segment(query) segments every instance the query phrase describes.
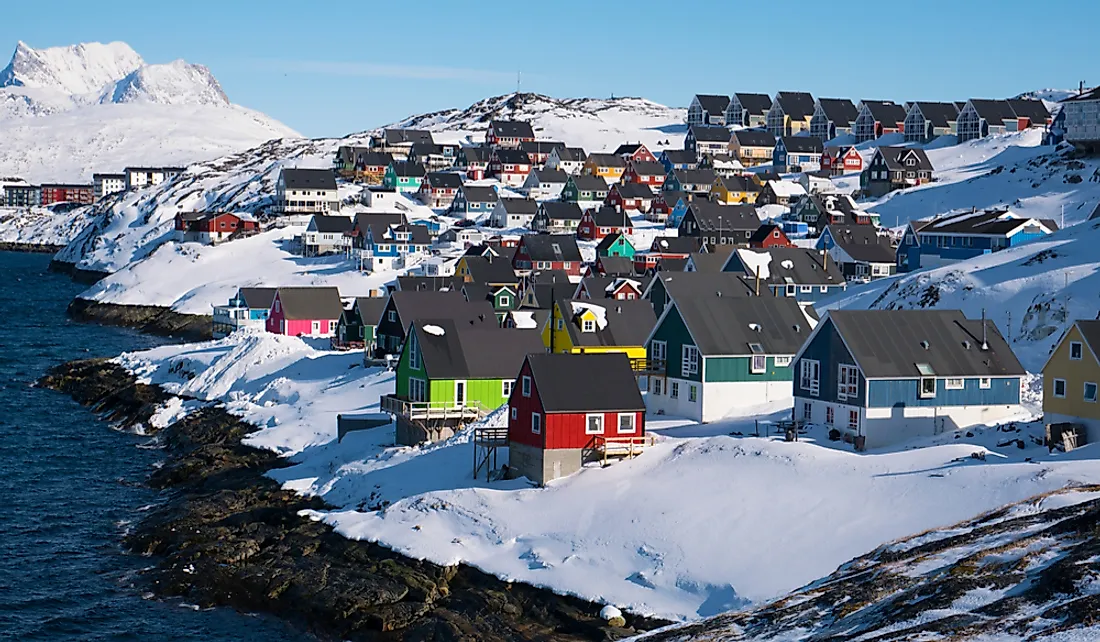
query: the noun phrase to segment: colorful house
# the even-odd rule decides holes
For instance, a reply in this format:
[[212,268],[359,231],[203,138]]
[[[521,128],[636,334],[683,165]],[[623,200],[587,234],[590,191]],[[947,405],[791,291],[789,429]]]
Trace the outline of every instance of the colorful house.
[[650,211],[646,215],[646,220],[654,222],[664,222],[667,227],[677,227],[687,210],[688,205],[691,201],[692,195],[684,192],[663,190],[655,195]]
[[584,212],[576,229],[577,237],[583,240],[600,240],[611,234],[633,234],[633,224],[627,212],[608,207],[588,209]]
[[420,260],[428,251],[432,244],[428,228],[424,225],[393,224],[388,226],[368,226],[359,254],[360,270],[371,272],[381,272],[402,269]]
[[681,170],[694,169],[698,168],[698,160],[693,151],[685,150],[666,149],[662,151],[658,158],[658,160],[666,170],[666,174],[674,170]]
[[519,149],[527,153],[533,165],[544,165],[548,159],[550,154],[556,149],[565,147],[564,143],[556,141],[535,140],[533,141],[524,141],[520,143]]
[[663,185],[662,190],[673,192],[685,192],[690,194],[706,196],[717,179],[717,174],[711,169],[675,169],[670,172]]
[[752,283],[758,294],[766,288],[776,297],[792,298],[801,303],[813,302],[846,291],[847,281],[835,261],[831,261],[827,253],[800,247],[773,247],[766,250],[738,249],[731,253],[723,270],[742,276],[748,282]]
[[528,274],[533,271],[561,271],[570,276],[579,277],[583,260],[574,235],[556,234],[528,234],[521,237],[513,262],[514,269],[521,274]]
[[776,139],[770,132],[762,130],[748,129],[733,131],[728,147],[730,154],[739,160],[744,167],[752,167],[772,162]]
[[564,171],[570,175],[574,175],[578,174],[582,171],[584,164],[587,159],[587,154],[583,148],[565,147],[554,148],[548,157],[545,166],[550,169],[558,169]]
[[934,267],[1017,246],[1046,237],[1058,230],[1058,225],[1052,220],[1023,217],[1005,209],[992,209],[981,212],[950,213],[930,220],[910,221],[897,250],[897,267],[899,272],[908,272],[927,267]]
[[797,172],[814,171],[820,169],[823,146],[821,139],[810,136],[783,136],[777,140],[773,153],[773,165],[776,170],[782,172]]
[[552,308],[551,321],[543,330],[542,337],[546,350],[553,353],[569,353],[576,354],[620,352],[626,354],[633,360],[640,360],[645,358],[645,341],[656,321],[652,305],[647,301],[639,299],[563,299],[556,300]]
[[771,98],[768,94],[737,92],[731,96],[725,114],[725,123],[727,127],[739,126],[747,128],[763,128],[766,124],[767,114],[771,107]]
[[827,251],[835,264],[839,266],[846,279],[850,282],[868,282],[896,274],[896,253],[887,234],[880,234],[878,226],[857,224],[841,225],[831,224],[824,227],[815,246],[816,249]]
[[809,131],[811,137],[815,137],[823,141],[829,141],[842,134],[851,134],[852,125],[858,114],[858,110],[850,99],[818,98],[815,103],[813,114],[811,118]]
[[892,191],[920,185],[931,182],[934,169],[924,150],[919,148],[886,146],[877,148],[867,167],[860,175],[861,191],[872,197],[880,197]]
[[548,233],[576,233],[583,216],[582,210],[575,202],[545,201],[539,205],[538,210],[529,227],[534,231]]
[[766,181],[755,202],[758,205],[773,205],[788,206],[806,196],[806,192],[801,183],[785,180]]
[[502,326],[511,311],[518,307],[520,302],[518,286],[500,285],[487,286],[483,284],[470,282],[463,285],[461,291],[468,302],[487,301],[491,304],[496,314],[498,325]]
[[729,96],[699,94],[694,96],[689,106],[686,121],[689,126],[696,125],[703,125],[726,126],[725,116],[730,100]]
[[625,183],[621,182],[611,187],[605,201],[606,205],[618,211],[626,213],[634,212],[639,213],[645,213],[650,209],[655,195],[648,185],[636,183]]
[[645,145],[640,143],[624,143],[617,148],[614,153],[624,158],[629,164],[634,163],[653,163],[657,161],[656,157],[651,153]]
[[253,235],[259,232],[258,222],[249,214],[243,212],[238,214],[226,212],[181,212],[175,216],[175,229],[180,242],[192,242],[208,245],[213,245],[236,238]]
[[804,92],[796,92],[782,91],[777,93],[766,116],[766,130],[776,137],[791,136],[810,129],[810,122],[814,112],[815,100],[811,94]]
[[621,178],[621,183],[635,183],[644,185],[649,187],[654,191],[660,190],[667,174],[667,171],[663,165],[655,161],[630,160]]
[[535,141],[534,133],[530,123],[522,121],[506,120],[492,120],[486,132],[486,138],[485,142],[489,147],[518,149],[523,142]]
[[279,287],[275,293],[266,323],[266,328],[268,332],[290,336],[304,336],[331,337],[335,332],[337,323],[344,311],[337,287]]
[[1046,425],[1065,423],[1079,424],[1084,427],[1087,442],[1091,443],[1100,438],[1100,402],[1098,398],[1098,386],[1100,379],[1100,320],[1077,320],[1061,338],[1043,368],[1043,401],[1044,421]]
[[456,194],[450,210],[451,214],[464,219],[476,220],[491,214],[498,200],[497,191],[491,186],[477,186],[463,185]]
[[679,297],[666,307],[646,341],[648,364],[660,373],[650,376],[647,406],[650,412],[689,418],[701,422],[717,421],[754,405],[788,401],[792,398],[792,359],[813,328],[813,321],[794,300],[785,298],[721,296],[710,294]]
[[455,166],[466,173],[467,179],[475,181],[483,180],[486,176],[486,173],[492,150],[488,147],[467,147],[461,149],[456,158]]
[[635,253],[635,249],[629,238],[622,233],[618,232],[614,232],[605,235],[597,246],[596,251],[598,257],[614,256],[632,258]]
[[702,162],[704,158],[718,154],[723,154],[727,152],[731,136],[730,131],[723,126],[707,125],[691,125],[685,136],[684,149],[693,152],[698,160]]
[[904,107],[891,101],[875,100],[862,100],[859,106],[859,113],[853,125],[853,132],[857,143],[868,142],[879,138],[887,134],[898,133],[903,130],[906,116],[906,111]]
[[214,306],[212,318],[213,323],[212,332],[212,337],[216,339],[225,337],[237,329],[245,327],[265,328],[267,319],[270,313],[274,299],[276,288],[256,287],[243,287],[223,306]]
[[762,249],[795,247],[787,236],[779,225],[775,224],[764,224],[749,238],[749,247],[755,249]]
[[428,207],[435,209],[442,209],[449,208],[455,200],[456,196],[463,186],[463,175],[449,172],[428,172],[422,181],[417,195],[419,201]]
[[389,295],[375,331],[376,338],[375,357],[381,358],[401,352],[409,326],[416,321],[426,319],[450,318],[460,324],[467,325],[489,324],[493,328],[497,327],[495,311],[488,301],[468,301],[460,291],[461,278],[455,277],[450,279],[433,279],[442,289],[401,289],[393,292]]
[[821,156],[820,165],[821,170],[835,176],[851,173],[861,172],[864,167],[863,157],[855,146],[831,146],[825,148]]
[[561,194],[561,200],[578,204],[583,210],[603,203],[609,191],[609,186],[602,177],[583,174],[570,176]]
[[353,303],[350,307],[345,308],[338,323],[333,342],[334,347],[345,349],[363,349],[367,355],[373,355],[375,346],[375,330],[386,304],[386,298],[378,297],[369,298],[365,297],[356,297]]
[[540,485],[580,470],[585,463],[609,455],[623,455],[641,450],[645,443],[645,406],[628,359],[621,354],[588,354],[584,355],[530,354],[522,365],[509,401],[509,466],[517,476],[523,476]]
[[717,177],[709,192],[711,200],[725,205],[746,204],[755,203],[761,191],[760,185],[750,177],[739,175],[732,176],[721,176]]
[[583,172],[589,175],[599,177],[610,183],[618,182],[621,178],[626,169],[626,161],[620,156],[614,154],[604,153],[593,153],[588,155],[583,167]]
[[413,162],[397,161],[387,166],[383,180],[383,187],[394,189],[400,193],[413,194],[419,191],[422,182],[426,174],[425,168],[420,164]]
[[513,187],[521,187],[525,182],[533,167],[532,163],[527,153],[519,149],[503,148],[497,148],[491,154],[486,173],[486,177],[495,178],[504,184]]
[[635,271],[640,274],[650,270],[656,269],[661,261],[669,259],[678,260],[686,260],[691,253],[700,251],[706,248],[700,237],[686,236],[660,236],[655,237],[648,251],[635,253],[634,261]]
[[582,280],[578,287],[574,298],[599,300],[608,299],[622,301],[642,300],[652,276],[589,276]]
[[794,410],[796,419],[828,427],[855,444],[858,450],[883,447],[913,439],[944,434],[977,425],[997,423],[1020,415],[1021,380],[1026,372],[992,321],[967,319],[959,310],[831,310],[823,317],[796,356],[794,366]]

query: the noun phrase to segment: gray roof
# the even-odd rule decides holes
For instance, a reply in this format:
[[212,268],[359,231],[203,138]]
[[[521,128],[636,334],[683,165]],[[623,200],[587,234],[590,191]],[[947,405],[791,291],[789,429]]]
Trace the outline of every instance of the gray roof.
[[452,172],[430,172],[425,176],[425,181],[429,183],[432,188],[448,188],[457,189],[463,187],[463,176]]
[[506,164],[527,165],[531,165],[531,160],[527,152],[519,149],[500,148],[493,151],[493,156],[500,162]]
[[283,168],[281,176],[287,189],[312,189],[335,190],[336,186],[335,173],[330,169]]
[[398,144],[422,142],[434,143],[431,133],[425,130],[407,129],[386,129],[384,132],[384,139],[386,144]]
[[688,254],[699,251],[701,247],[701,243],[699,237],[665,236],[659,236],[654,238],[651,248],[654,251],[662,253],[681,254]]
[[239,289],[239,296],[247,307],[251,309],[270,309],[276,292],[278,288],[266,287],[243,287]]
[[692,201],[688,207],[688,212],[694,215],[694,219],[701,231],[705,232],[723,230],[743,230],[753,232],[759,228],[761,222],[754,206],[746,204],[726,205],[711,201],[697,200]]
[[358,229],[361,234],[365,237],[369,231],[372,237],[377,238],[392,225],[404,224],[406,220],[403,213],[359,213],[355,215],[353,229]]
[[463,185],[462,191],[467,202],[490,202],[495,203],[498,199],[498,195],[495,189],[490,186],[481,186]]
[[[601,299],[569,299],[563,298],[558,300],[558,308],[564,312],[566,320],[565,326],[574,346],[583,347],[615,347],[642,346],[657,322],[652,303],[641,299],[631,300]],[[602,329],[598,327],[592,332],[583,332],[578,317],[584,310],[573,311],[572,303],[603,307],[606,326]]]
[[465,281],[460,277],[456,276],[442,277],[407,276],[399,276],[396,280],[398,291],[458,291],[463,287]]
[[468,256],[464,258],[471,278],[475,283],[484,284],[518,284],[519,280],[509,260],[503,257]]
[[410,155],[417,157],[428,157],[434,155],[443,155],[443,149],[441,145],[429,142],[415,142],[410,151]]
[[289,320],[339,319],[343,311],[338,288],[334,287],[280,287],[277,294],[284,317]]
[[[933,171],[934,169],[923,148],[886,146],[878,148],[877,153],[881,153],[889,170],[908,170]],[[904,161],[910,157],[916,158],[916,166],[905,166]]]
[[837,246],[849,255],[854,261],[866,263],[894,263],[896,259],[896,253],[888,238],[879,234],[875,225],[828,225],[828,229]]
[[720,115],[724,113],[730,101],[729,96],[719,95],[696,94],[695,98],[707,113],[711,114]]
[[530,354],[527,359],[543,411],[548,413],[644,411],[645,405],[628,358],[624,353],[600,354],[580,354]]
[[760,192],[762,188],[757,182],[750,177],[742,175],[736,174],[735,175],[721,176],[716,179],[729,191],[738,192]]
[[619,275],[597,276],[591,276],[584,278],[577,288],[578,294],[582,288],[588,292],[589,297],[594,300],[609,298],[613,290],[627,281],[635,282],[640,292],[644,293],[652,279],[652,275],[636,276],[632,275],[625,276]]
[[917,102],[915,105],[926,120],[931,122],[934,127],[945,128],[950,127],[950,123],[957,120],[959,110],[953,103],[947,102]]
[[385,167],[391,164],[394,160],[392,154],[387,152],[365,151],[357,154],[354,161],[357,166],[364,167]]
[[395,175],[401,177],[424,177],[426,173],[424,166],[418,163],[411,161],[403,161],[401,162],[394,162],[392,166],[394,170]]
[[773,134],[767,131],[750,129],[744,129],[733,132],[733,137],[737,139],[739,143],[742,147],[774,147],[776,140]]
[[393,292],[390,296],[399,315],[400,321],[405,327],[418,320],[448,318],[466,324],[489,323],[496,327],[496,318],[494,309],[488,301],[467,301],[460,291],[461,282],[458,289],[445,291],[427,290],[400,290]]
[[[769,253],[771,258],[768,268],[767,284],[784,286],[788,284],[817,286],[826,285],[841,285],[845,283],[845,278],[835,261],[827,260],[820,251],[809,248],[793,247],[774,247],[766,249],[742,249],[738,252]],[[746,265],[743,274],[751,279],[755,277],[755,272]],[[735,253],[731,253],[730,260],[731,262]]]
[[711,295],[674,298],[674,304],[701,353],[706,356],[753,355],[752,344],[759,344],[764,355],[795,355],[813,330],[796,300],[789,297],[736,297]]
[[784,147],[788,153],[822,153],[823,149],[823,144],[820,138],[807,136],[785,136],[781,138]]
[[985,376],[1014,376],[1026,374],[1024,369],[993,322],[987,319],[985,335],[990,350],[981,350],[983,333],[981,320],[969,320],[958,310],[832,310],[827,316],[839,333],[866,378],[909,378],[921,376],[916,364],[928,364],[936,377]]
[[522,141],[519,148],[528,153],[535,153],[548,154],[556,148],[564,148],[566,143],[555,141],[545,141],[538,140],[534,141]]
[[596,192],[600,191],[607,192],[609,188],[606,180],[599,176],[582,174],[576,175],[570,177],[579,192],[587,191]]
[[683,272],[686,270],[687,258],[668,257],[663,257],[658,262],[656,266],[656,271],[661,272]]
[[827,118],[835,125],[839,127],[850,127],[858,115],[858,111],[856,107],[850,99],[819,98],[818,102]]
[[685,204],[689,202],[691,195],[687,192],[676,190],[660,190],[655,194],[655,198],[659,198],[666,204],[671,207],[674,207],[679,200],[684,200]]
[[691,126],[690,131],[696,141],[729,143],[731,134],[729,130],[722,126],[718,125],[703,125],[697,124]]
[[[605,274],[611,276],[616,276],[627,275],[632,276],[636,274],[633,261],[631,258],[623,256],[603,256],[598,258],[598,260]],[[603,246],[605,241],[609,239],[613,239],[619,235],[615,233],[606,237],[598,247]]]
[[783,112],[785,114],[795,120],[799,120],[811,117],[814,111],[814,98],[810,93],[804,92],[799,92],[779,91],[776,96],[776,100]]
[[646,199],[651,199],[655,196],[649,185],[638,183],[619,183],[612,187],[624,198],[629,199],[641,198]]
[[692,152],[687,150],[677,149],[667,149],[662,151],[661,156],[673,165],[682,164],[692,165],[697,163],[697,156]]
[[353,228],[354,223],[352,218],[347,216],[325,215],[316,214],[312,216],[312,221],[318,232],[325,233],[341,233],[350,232]]
[[628,214],[624,211],[619,211],[612,207],[604,206],[597,209],[593,212],[593,221],[597,227],[609,227],[627,228],[632,227],[632,222]]
[[385,308],[387,300],[385,297],[356,297],[354,307],[357,311],[363,324],[368,325],[377,325]]
[[593,153],[588,155],[587,161],[598,167],[626,168],[626,160],[620,156],[609,153]]
[[561,148],[558,148],[557,152],[559,160],[566,161],[583,162],[587,159],[587,155],[584,149],[579,147],[565,147]]
[[532,261],[551,261],[578,262],[583,261],[574,235],[529,234],[523,236],[521,241]]
[[752,115],[764,116],[771,107],[771,98],[769,95],[760,93],[749,93],[737,92],[735,94],[743,109]]
[[723,253],[718,247],[714,253],[708,252],[694,252],[689,256],[689,260],[695,267],[695,271],[702,272],[716,273],[721,272],[732,250],[729,246],[722,246],[727,250]]
[[537,178],[540,183],[555,184],[559,184],[564,185],[568,180],[569,175],[565,172],[559,169],[539,168],[532,169],[532,174]]
[[1001,125],[1007,120],[1015,119],[1016,115],[1012,107],[1007,100],[971,99],[969,102],[974,108],[978,115],[989,123],[995,125]]
[[897,104],[892,101],[874,100],[864,100],[860,103],[866,107],[877,122],[888,124],[904,123],[906,112],[903,106]]
[[635,174],[642,176],[647,176],[658,175],[663,176],[667,174],[666,170],[661,163],[654,161],[643,161],[633,160],[629,163]]
[[545,351],[540,334],[502,328],[488,324],[471,325],[448,318],[416,320],[413,326],[427,375],[433,379],[514,379],[518,374],[526,356],[531,353]]
[[463,148],[462,152],[467,162],[479,163],[487,163],[489,160],[491,155],[492,149],[488,147],[473,146]]
[[530,123],[522,121],[493,120],[489,126],[497,138],[534,138],[534,133]]
[[1100,320],[1079,320],[1074,323],[1080,331],[1085,341],[1096,355],[1100,355]]
[[499,201],[505,211],[511,214],[527,214],[534,215],[538,209],[538,202],[532,199],[522,198],[517,198],[501,197]]
[[716,179],[717,175],[712,169],[673,169],[672,175],[681,185],[688,184],[712,185]]
[[1051,114],[1044,104],[1041,100],[1021,99],[1010,99],[1007,101],[1017,117],[1025,118],[1029,118],[1033,125],[1045,123]]
[[947,214],[930,220],[923,221],[919,231],[927,233],[943,233],[985,235],[1001,236],[1012,232],[1022,226],[1033,223],[1040,223],[1052,231],[1057,231],[1057,224],[1052,221],[1014,215],[1003,209],[991,209],[980,212]]
[[[753,287],[743,276],[729,272],[684,272],[663,272],[655,277],[661,281],[668,297],[673,300],[695,297],[749,297],[755,295]],[[770,291],[762,289],[761,296],[772,296]]]
[[631,156],[644,146],[641,142],[633,143],[628,142],[619,145],[619,147],[615,149],[614,154],[619,155]]
[[339,160],[346,163],[354,163],[359,156],[367,152],[370,148],[358,146],[339,146],[336,155]]
[[552,201],[545,201],[539,205],[539,209],[545,214],[548,219],[567,220],[579,221],[582,217],[583,213],[579,206],[574,202]]

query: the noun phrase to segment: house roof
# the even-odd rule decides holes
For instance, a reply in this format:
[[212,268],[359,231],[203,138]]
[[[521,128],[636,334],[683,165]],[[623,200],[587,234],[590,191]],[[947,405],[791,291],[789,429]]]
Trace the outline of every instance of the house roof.
[[533,215],[537,213],[539,204],[534,199],[501,197],[498,203],[510,214],[522,214]]
[[991,209],[978,212],[972,212],[948,214],[929,220],[925,220],[919,231],[924,232],[1002,236],[1010,233],[1023,226],[1030,224],[1041,224],[1052,232],[1057,230],[1057,224],[1051,221],[1019,216],[1007,210],[999,209]]
[[1100,355],[1100,320],[1077,320],[1075,323],[1087,344],[1095,355]]
[[602,177],[584,174],[576,175],[570,177],[579,192],[585,191],[596,192],[602,191],[606,193],[609,189],[608,184]]
[[519,149],[501,148],[494,150],[493,154],[500,163],[511,164],[530,165],[531,161],[527,152]]
[[678,190],[659,190],[655,195],[655,199],[659,198],[666,204],[671,207],[674,207],[679,200],[684,200],[685,204],[689,201],[689,194],[686,192]]
[[480,300],[489,300],[489,287],[481,283],[473,282],[467,282],[462,285],[461,291],[463,294],[467,301]]
[[718,175],[711,169],[674,169],[671,173],[673,177],[681,184],[712,185]]
[[435,319],[422,319],[414,322],[413,326],[427,375],[434,379],[513,379],[519,371],[526,356],[531,353],[544,352],[545,348],[538,333],[501,328],[488,324],[471,325],[448,318]]
[[628,358],[624,353],[571,355],[573,354],[529,354],[527,360],[543,410],[548,413],[610,412],[618,411],[645,411],[645,406]]
[[582,258],[574,235],[527,234],[523,237],[521,243],[526,247],[527,253],[532,261],[571,262],[581,262]]
[[496,327],[496,316],[492,305],[485,300],[467,302],[461,291],[462,283],[460,279],[457,289],[443,291],[439,290],[398,290],[389,295],[399,315],[400,321],[405,326],[422,319],[437,319],[448,318],[464,324],[475,324],[486,323]]
[[462,152],[465,158],[468,163],[487,163],[489,160],[491,155],[492,149],[488,147],[476,146],[462,148]]
[[557,141],[545,141],[538,140],[534,141],[522,141],[520,144],[520,149],[529,153],[544,154],[548,154],[557,148],[565,148],[565,143]]
[[743,175],[730,175],[728,176],[719,176],[716,180],[727,190],[733,192],[760,192],[761,186],[751,178]]
[[365,324],[370,325],[377,325],[385,308],[387,300],[385,297],[356,297],[354,307],[358,312],[360,320]]
[[749,112],[749,114],[762,116],[766,114],[771,107],[772,102],[770,95],[759,93],[751,93],[737,92],[735,94],[743,109]]
[[353,230],[357,229],[364,237],[369,233],[373,238],[377,238],[392,225],[402,224],[406,222],[404,215],[398,212],[392,213],[359,213],[355,215],[354,221]]
[[338,319],[343,311],[338,288],[334,287],[280,287],[277,294],[284,317],[289,320]]
[[[344,145],[338,147],[336,156],[341,161],[347,163],[354,163],[359,156],[367,152],[369,148],[361,146],[342,146]],[[93,178],[97,176],[104,176],[101,174],[94,174]]]
[[626,160],[619,155],[607,153],[592,153],[588,155],[587,162],[597,167],[626,168]]
[[695,268],[695,272],[720,273],[729,255],[729,251],[721,252],[716,250],[714,253],[706,252],[694,252],[690,254],[689,261]]
[[663,165],[655,161],[644,161],[632,160],[629,164],[635,174],[642,176],[649,176],[656,175],[663,176],[667,173]]
[[989,350],[982,350],[982,321],[966,319],[960,310],[831,310],[827,317],[836,328],[866,378],[913,378],[922,375],[917,364],[927,364],[936,377],[981,376],[1013,376],[1026,374],[1024,369],[993,322],[986,320],[986,334]]
[[808,136],[785,136],[781,138],[784,147],[788,153],[822,153],[823,149],[823,144],[820,138]]
[[498,199],[498,195],[495,189],[490,186],[482,186],[462,185],[462,192],[467,202],[496,202]]
[[743,129],[733,132],[733,136],[742,147],[774,147],[776,141],[774,135],[767,131],[751,129]]
[[539,270],[534,272],[528,276],[528,282],[532,284],[546,285],[553,284],[563,284],[572,285],[568,273],[563,270],[555,270],[547,269],[545,270]]
[[709,296],[687,296],[676,298],[673,302],[701,353],[706,356],[754,355],[753,344],[759,344],[761,355],[795,355],[813,329],[796,300],[790,297],[750,296]]
[[387,152],[365,151],[355,155],[355,164],[366,167],[386,167],[394,161],[392,154]]
[[632,284],[640,293],[644,293],[652,279],[650,275],[641,276],[627,275],[590,276],[582,280],[577,289],[579,293],[582,288],[588,292],[589,296],[593,299],[609,298],[613,295],[614,291],[627,284]]
[[399,161],[392,164],[393,170],[395,175],[401,177],[423,177],[426,173],[424,166],[418,163],[411,161]]
[[861,105],[867,108],[877,123],[903,123],[905,118],[906,112],[903,106],[897,104],[892,101],[874,100],[862,100]]
[[896,251],[891,245],[889,238],[879,234],[875,225],[850,225],[830,225],[826,227],[837,246],[850,256],[854,261],[868,263],[894,263],[896,259]]
[[425,181],[429,183],[432,188],[448,188],[457,189],[463,187],[463,176],[452,172],[430,172],[425,176]]
[[683,254],[688,254],[699,251],[701,247],[701,242],[698,237],[664,236],[659,236],[654,238],[651,248],[655,251],[660,253]]
[[968,101],[980,117],[993,124],[1002,124],[1007,120],[1015,119],[1016,115],[1012,107],[1007,100],[972,99]]
[[[782,228],[778,224],[766,223],[760,226],[752,235],[749,240],[750,245],[756,243],[760,243],[768,239],[777,229],[783,236]],[[723,266],[728,256],[723,257]]]
[[443,155],[443,149],[440,145],[430,142],[416,142],[411,146],[410,155],[416,157],[426,157],[434,155]]
[[719,95],[696,94],[695,98],[706,112],[710,114],[723,114],[725,111],[730,101],[729,96]]
[[690,127],[690,133],[696,141],[703,142],[715,142],[728,143],[731,135],[729,130],[723,126],[717,125],[705,125],[697,124]]
[[835,125],[839,127],[850,127],[858,115],[858,110],[850,99],[819,98],[818,103],[821,107],[826,117]]
[[[558,300],[558,306],[567,320],[565,326],[574,346],[581,347],[614,347],[643,346],[646,340],[656,323],[656,316],[651,302],[642,299],[630,300],[604,299],[567,299],[563,298]],[[583,332],[583,328],[575,319],[591,309],[607,323],[601,328],[598,321],[594,332]]]
[[343,233],[352,231],[354,223],[352,218],[344,216],[328,215],[318,215],[312,215],[312,223],[319,233]]
[[[624,211],[618,211],[614,208],[606,206],[595,209],[592,213],[593,221],[596,227],[608,227],[627,228],[632,227],[632,222],[628,214]],[[603,246],[602,241],[599,247]]]
[[617,155],[632,155],[637,152],[641,148],[645,146],[641,142],[636,143],[622,143],[613,153]]
[[671,257],[663,257],[658,262],[655,269],[659,272],[684,272],[686,269],[688,258]]
[[661,154],[670,164],[677,165],[685,164],[690,165],[698,164],[696,156],[693,152],[687,150],[673,149],[665,149]]
[[930,121],[934,127],[945,128],[950,127],[950,123],[955,122],[958,116],[958,109],[953,103],[947,102],[917,102],[913,104],[919,109],[925,120]]
[[278,288],[266,287],[243,287],[239,289],[239,295],[245,306],[251,309],[270,309],[276,292]]
[[289,189],[311,189],[332,190],[336,189],[335,173],[329,169],[282,168],[282,177],[285,187]]
[[[906,147],[885,146],[878,148],[878,153],[881,153],[888,169],[893,170],[904,170],[933,171],[934,169],[924,150],[920,148]],[[916,158],[916,165],[911,167],[905,165],[904,162],[909,158]]]
[[[610,276],[634,276],[636,273],[632,259],[624,256],[601,256],[597,259],[605,275]],[[609,247],[614,240],[620,235],[616,232],[604,238],[598,247],[598,249]]]
[[409,276],[399,276],[396,280],[398,291],[411,292],[419,291],[423,292],[438,291],[460,291],[464,283],[463,279],[457,276],[439,277]]
[[751,279],[755,279],[756,273],[754,263],[764,260],[764,255],[770,256],[767,266],[760,274],[761,278],[770,285],[788,285],[833,286],[845,284],[845,278],[835,261],[828,260],[818,251],[810,248],[794,247],[775,247],[764,249],[736,249],[733,254],[739,258],[744,266],[743,274]]
[[754,206],[746,204],[726,205],[711,201],[697,200],[692,201],[688,206],[688,212],[694,214],[695,221],[699,228],[705,232],[723,230],[744,230],[753,232],[759,228],[761,222]]
[[507,313],[515,325],[516,329],[529,330],[540,330],[545,327],[546,322],[549,318],[550,314],[550,309],[528,308],[520,308],[522,309],[512,310]]
[[569,175],[565,172],[559,169],[539,168],[532,169],[532,174],[540,183],[551,184],[559,184],[564,185],[568,180]]
[[517,284],[519,280],[509,260],[503,257],[468,256],[464,258],[471,278],[475,283],[484,284]]
[[584,149],[579,147],[565,147],[557,149],[558,160],[574,162],[583,162],[587,160],[587,155]]
[[[755,296],[753,286],[743,276],[730,272],[699,272],[670,271],[657,274],[653,279],[660,280],[667,296],[673,300],[690,297],[748,297]],[[773,296],[769,290],[762,289],[761,296]]]
[[777,102],[785,114],[793,119],[798,120],[805,119],[811,117],[814,111],[814,99],[810,93],[804,92],[799,92],[779,91],[776,96],[775,102]]
[[548,219],[579,221],[583,217],[583,212],[575,202],[551,201],[545,201],[539,205],[539,209],[545,214]]
[[490,127],[495,136],[499,138],[534,138],[534,133],[530,122],[505,120],[494,120],[490,122]]
[[778,181],[767,181],[766,185],[777,197],[786,198],[792,198],[805,195],[807,190],[799,183],[785,180]]
[[425,130],[407,129],[386,129],[384,132],[384,139],[386,144],[396,144],[423,142],[434,143],[431,132]]
[[[379,242],[384,241],[389,243],[427,245],[431,244],[431,239],[430,234],[426,225],[418,224],[396,224],[388,227],[384,230],[381,238],[373,237],[375,242]],[[409,232],[409,239],[405,241],[397,241],[392,232]]]
[[638,183],[619,183],[611,188],[618,192],[624,199],[635,199],[639,198],[646,199],[651,199],[655,196],[649,185]]
[[1045,122],[1051,115],[1049,111],[1041,100],[1021,99],[1009,99],[1008,102],[1017,117],[1026,118],[1030,119],[1033,124],[1040,124]]
[[1096,100],[1100,99],[1100,86],[1099,86],[1080,94],[1074,95],[1062,100],[1061,103]]
[[476,245],[473,245],[466,249],[464,255],[468,256],[483,255],[487,252],[504,258],[509,261],[513,260],[517,248],[514,246],[510,246],[497,245],[483,242]]

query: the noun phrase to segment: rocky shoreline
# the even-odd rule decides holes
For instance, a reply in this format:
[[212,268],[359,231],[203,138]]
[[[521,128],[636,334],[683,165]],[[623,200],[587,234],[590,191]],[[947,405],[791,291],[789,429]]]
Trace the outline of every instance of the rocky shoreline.
[[212,317],[208,315],[186,315],[161,306],[125,305],[98,302],[78,297],[71,302],[67,309],[68,315],[76,320],[114,326],[129,327],[146,333],[183,339],[189,341],[202,341],[212,338]]
[[65,247],[64,245],[58,245],[16,242],[0,242],[0,251],[6,251],[32,253],[55,254]]
[[[181,598],[201,606],[227,606],[249,612],[267,612],[290,621],[323,639],[384,640],[615,640],[669,623],[627,615],[624,622],[605,623],[598,615],[602,606],[526,585],[509,583],[465,565],[446,567],[407,558],[378,545],[344,539],[326,525],[299,516],[300,510],[325,508],[321,500],[305,498],[284,490],[262,473],[286,463],[275,454],[242,445],[240,439],[255,429],[216,406],[193,413],[158,433],[169,460],[150,475],[149,484],[166,491],[167,501],[149,514],[125,541],[132,551],[158,559],[144,577],[157,596]],[[156,406],[170,396],[158,388],[141,384],[118,365],[103,359],[67,363],[51,370],[38,384],[70,395],[118,426],[146,426]]]

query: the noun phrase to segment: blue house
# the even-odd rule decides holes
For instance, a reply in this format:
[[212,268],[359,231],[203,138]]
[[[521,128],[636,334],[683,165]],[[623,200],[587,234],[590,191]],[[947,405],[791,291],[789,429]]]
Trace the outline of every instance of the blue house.
[[723,268],[723,272],[731,272],[740,275],[762,294],[765,288],[778,297],[791,297],[802,303],[814,302],[845,291],[847,284],[840,267],[825,254],[809,248],[791,247],[771,247],[766,249],[737,249],[731,252]]
[[496,190],[491,186],[481,186],[463,185],[456,195],[449,211],[455,217],[475,220],[489,215],[495,207],[498,197]]
[[412,257],[426,253],[431,245],[429,230],[425,225],[392,224],[387,226],[370,225],[366,229],[362,248],[360,252],[360,269],[373,272],[396,270],[409,266],[416,259]]
[[658,160],[664,167],[666,174],[675,169],[694,169],[698,168],[698,161],[693,151],[683,150],[666,149],[659,155]]
[[917,438],[934,436],[968,427],[1009,420],[1020,413],[1021,380],[1026,372],[992,321],[967,319],[959,310],[833,310],[826,313],[797,354],[793,363],[795,417],[812,424],[828,426],[859,449],[883,447]]
[[657,198],[662,200],[668,207],[668,212],[666,221],[666,227],[674,228],[678,227],[687,211],[690,201],[690,197],[686,192],[674,191],[663,191],[658,194]]
[[224,306],[213,306],[213,338],[222,338],[239,328],[248,327],[264,328],[274,299],[277,288],[253,287],[241,287],[237,292]]
[[1058,230],[1058,224],[1048,219],[1038,219],[1023,217],[1002,208],[978,212],[952,213],[928,220],[910,221],[897,251],[897,272],[908,272],[962,260],[1016,246],[1044,237]]
[[823,152],[823,144],[820,138],[804,136],[782,136],[777,139],[773,154],[773,167],[778,172],[799,172],[816,171],[820,169],[821,159]]

